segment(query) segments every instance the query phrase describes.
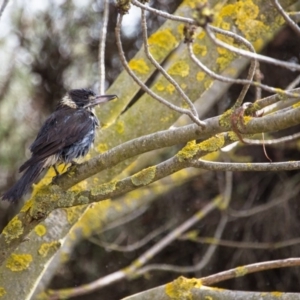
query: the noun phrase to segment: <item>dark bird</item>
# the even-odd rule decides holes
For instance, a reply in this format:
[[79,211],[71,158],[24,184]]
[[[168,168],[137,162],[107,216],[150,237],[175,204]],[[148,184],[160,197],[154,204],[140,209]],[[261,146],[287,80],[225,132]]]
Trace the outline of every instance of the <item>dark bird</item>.
[[96,95],[93,91],[86,89],[75,89],[69,91],[61,100],[58,104],[56,110],[49,116],[40,130],[35,140],[30,147],[31,157],[20,167],[19,171],[24,173],[14,186],[2,195],[2,200],[6,200],[14,202],[20,199],[37,179],[43,170],[53,166],[57,174],[56,165],[63,163],[72,163],[75,159],[85,156],[90,149],[94,141],[96,127],[99,127],[99,121],[94,112],[94,106],[114,99],[118,97],[114,95]]

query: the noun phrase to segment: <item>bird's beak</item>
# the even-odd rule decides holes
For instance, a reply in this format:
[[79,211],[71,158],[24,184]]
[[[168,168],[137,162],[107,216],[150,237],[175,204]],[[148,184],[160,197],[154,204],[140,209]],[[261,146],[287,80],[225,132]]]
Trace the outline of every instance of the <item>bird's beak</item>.
[[85,106],[85,108],[95,106],[99,104],[107,102],[115,99],[118,98],[116,95],[97,95],[94,100],[93,100],[88,104]]

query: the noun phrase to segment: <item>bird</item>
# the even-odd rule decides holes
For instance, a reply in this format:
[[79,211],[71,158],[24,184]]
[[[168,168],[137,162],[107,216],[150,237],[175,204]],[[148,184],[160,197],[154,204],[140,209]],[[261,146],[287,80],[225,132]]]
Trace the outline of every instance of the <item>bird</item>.
[[43,170],[53,167],[57,175],[59,175],[56,166],[63,163],[75,163],[76,159],[86,156],[94,142],[96,129],[100,123],[94,111],[96,105],[118,98],[116,95],[97,95],[90,89],[72,89],[59,101],[55,111],[48,117],[40,129],[36,138],[29,148],[31,152],[31,157],[19,168],[19,172],[24,172],[20,179],[6,192],[2,196],[2,200],[6,200],[10,202],[17,202],[26,193],[37,179]]

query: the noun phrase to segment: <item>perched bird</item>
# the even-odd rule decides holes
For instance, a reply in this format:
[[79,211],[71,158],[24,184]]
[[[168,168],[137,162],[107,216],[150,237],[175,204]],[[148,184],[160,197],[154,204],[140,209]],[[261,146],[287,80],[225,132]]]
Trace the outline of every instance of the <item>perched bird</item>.
[[69,91],[61,100],[58,104],[56,110],[49,116],[40,130],[35,140],[30,147],[31,157],[20,167],[19,171],[24,173],[20,179],[7,192],[2,195],[2,200],[6,200],[14,202],[20,199],[29,189],[36,180],[43,170],[53,166],[57,174],[56,165],[63,163],[72,163],[74,159],[85,156],[90,149],[94,141],[96,127],[99,127],[99,121],[94,113],[94,106],[114,99],[118,97],[114,95],[96,95],[93,91],[86,89],[75,89]]

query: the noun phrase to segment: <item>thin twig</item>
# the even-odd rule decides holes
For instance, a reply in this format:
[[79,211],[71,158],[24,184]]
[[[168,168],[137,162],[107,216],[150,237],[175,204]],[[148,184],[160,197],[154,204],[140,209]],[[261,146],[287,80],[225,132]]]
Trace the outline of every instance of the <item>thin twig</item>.
[[299,186],[298,181],[295,183],[284,187],[284,191],[281,195],[274,199],[270,202],[251,208],[247,208],[246,210],[240,210],[238,211],[231,208],[229,208],[227,212],[229,216],[236,218],[247,218],[271,209],[278,205],[282,204],[297,196],[300,190]]
[[300,138],[300,133],[296,133],[296,134],[291,135],[275,139],[263,140],[256,140],[244,138],[244,140],[247,144],[256,145],[264,145],[262,144],[269,145],[275,145],[292,141],[297,139]]
[[189,163],[190,167],[195,167],[213,171],[237,171],[241,172],[248,171],[280,171],[295,170],[300,169],[300,161],[277,162],[267,163],[232,163],[207,161],[199,159],[200,160],[194,160]]
[[105,91],[105,50],[106,40],[107,30],[109,11],[109,0],[104,0],[104,7],[102,25],[101,35],[99,45],[99,55],[98,59],[99,63],[99,70],[100,82],[99,91],[101,95],[103,95]]
[[279,0],[272,0],[272,1],[274,5],[285,20],[287,23],[298,36],[299,38],[300,36],[300,30],[298,26],[290,17],[285,11],[278,1]]
[[149,50],[148,40],[147,31],[147,25],[146,21],[145,10],[141,8],[141,21],[143,32],[144,47],[145,53],[148,58],[153,65],[154,65],[156,69],[160,71],[163,76],[172,84],[188,105],[189,105],[194,116],[198,118],[198,113],[192,102],[179,85],[164,69],[154,58],[151,54]]
[[3,0],[3,2],[0,9],[0,20],[1,18],[3,13],[9,1],[10,0]]
[[179,238],[181,240],[190,240],[188,241],[204,244],[213,244],[218,246],[231,247],[237,249],[251,249],[272,250],[277,249],[284,248],[300,244],[300,238],[289,239],[289,240],[277,242],[264,243],[262,242],[240,242],[227,240],[217,239],[214,237],[190,237],[188,232],[187,234]]
[[226,280],[238,277],[239,276],[245,276],[245,275],[266,270],[281,268],[286,267],[291,267],[300,266],[300,258],[289,258],[287,259],[277,260],[258,263],[251,264],[235,268],[206,277],[201,277],[201,281],[203,285],[210,285]]
[[120,58],[123,65],[125,69],[128,73],[139,86],[147,93],[152,97],[168,107],[173,110],[179,112],[179,113],[188,115],[191,119],[194,122],[198,125],[204,128],[206,124],[200,120],[189,110],[181,108],[171,103],[159,96],[147,87],[135,74],[129,67],[125,57],[121,41],[121,36],[120,36],[122,20],[122,15],[118,15],[118,18],[116,28],[115,27],[116,41]]
[[219,205],[220,201],[214,201],[210,202],[199,212],[169,233],[161,240],[145,252],[139,258],[132,262],[130,266],[121,270],[115,272],[104,277],[98,279],[88,284],[73,288],[58,290],[51,290],[47,291],[48,295],[51,295],[52,299],[59,299],[59,296],[62,295],[69,298],[81,295],[84,295],[116,282],[127,277],[137,275],[137,272],[141,266],[142,266],[146,263],[158,253],[161,251],[173,241],[181,234],[187,230],[196,223],[202,219]]
[[[198,59],[194,54],[190,43],[188,43],[188,48],[191,59],[195,62],[197,66],[210,76],[215,79],[223,82],[239,84],[248,85],[258,86],[267,91],[277,94],[277,93],[287,95],[296,98],[300,96],[299,94],[278,89],[279,88],[274,88],[267,85],[245,79],[235,79],[223,76],[216,73],[215,73],[207,67],[200,61]],[[242,103],[240,103],[243,98],[244,97],[239,97],[239,99],[236,103],[236,105],[240,105]]]
[[[243,56],[254,59],[286,68],[291,70],[295,70],[300,71],[300,67],[298,64],[286,62],[271,58],[260,54],[254,53],[249,52],[241,49],[239,49],[221,41],[217,41],[213,34],[213,41],[219,45],[240,55]],[[174,21],[181,22],[193,25],[197,25],[196,21],[190,18],[188,18],[177,16],[163,12],[148,6],[141,3],[136,0],[131,0],[132,4],[156,14],[157,15]],[[219,28],[217,28],[209,24],[208,24],[205,31],[208,31],[210,37],[213,31],[220,33],[225,34],[225,32],[229,32]],[[230,32],[231,35],[234,33]]]
[[238,55],[250,58],[253,58],[267,63],[286,68],[290,70],[296,71],[300,71],[300,65],[293,63],[283,61],[279,60],[269,57],[255,53],[250,52],[242,49],[237,48],[222,41],[216,38],[212,31],[214,31],[218,33],[222,32],[226,32],[226,31],[208,24],[205,28],[205,30],[208,35],[211,39],[216,45],[224,48],[238,54]]
[[287,87],[286,89],[289,90],[294,89],[300,82],[300,73]]
[[171,223],[160,227],[155,230],[151,232],[143,238],[136,242],[132,244],[125,246],[123,246],[116,244],[105,242],[101,240],[94,238],[90,238],[89,240],[96,244],[106,248],[107,249],[122,252],[131,252],[136,250],[142,247],[152,240],[165,231],[170,228],[171,224]]

